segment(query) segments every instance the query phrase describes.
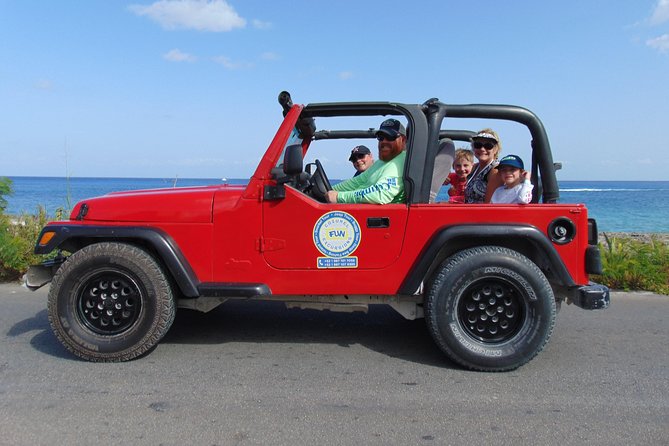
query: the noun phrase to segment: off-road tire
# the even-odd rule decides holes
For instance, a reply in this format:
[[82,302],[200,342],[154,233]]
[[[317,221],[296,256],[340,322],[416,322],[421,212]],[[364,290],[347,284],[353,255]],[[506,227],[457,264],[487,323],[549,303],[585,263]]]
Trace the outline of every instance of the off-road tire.
[[90,245],[72,254],[59,269],[53,280],[48,299],[48,316],[53,331],[66,348],[77,356],[90,361],[101,362],[117,362],[131,360],[151,350],[167,332],[175,317],[175,301],[170,283],[157,261],[143,249],[124,243],[104,242]]
[[554,296],[550,285],[542,271],[528,258],[513,250],[495,246],[483,246],[464,250],[445,260],[435,273],[425,301],[426,320],[430,333],[440,348],[455,362],[469,369],[483,371],[503,371],[512,370],[526,363],[542,350],[550,337],[555,323],[556,307]]

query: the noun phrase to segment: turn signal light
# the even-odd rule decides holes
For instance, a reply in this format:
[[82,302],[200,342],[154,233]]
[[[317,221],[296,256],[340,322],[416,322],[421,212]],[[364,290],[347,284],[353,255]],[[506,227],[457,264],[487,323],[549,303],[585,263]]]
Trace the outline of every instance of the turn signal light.
[[43,233],[39,241],[39,245],[42,246],[46,246],[53,238],[56,234],[57,233],[53,231],[49,231]]

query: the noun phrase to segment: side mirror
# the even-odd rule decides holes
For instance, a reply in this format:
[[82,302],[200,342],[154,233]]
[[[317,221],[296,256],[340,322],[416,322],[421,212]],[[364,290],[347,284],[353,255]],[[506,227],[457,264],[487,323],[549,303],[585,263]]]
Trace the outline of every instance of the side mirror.
[[[305,179],[302,178],[303,172],[303,160],[301,144],[293,144],[286,147],[284,155],[283,163],[272,169],[272,177],[277,180],[277,185],[264,185],[264,199],[269,201],[274,200],[279,200],[285,198],[285,184],[289,183],[294,185],[299,183]],[[283,175],[280,174],[283,169]]]
[[293,144],[286,147],[285,154],[284,153],[283,171],[286,175],[291,176],[298,175],[303,172],[303,160],[302,149],[301,144]]

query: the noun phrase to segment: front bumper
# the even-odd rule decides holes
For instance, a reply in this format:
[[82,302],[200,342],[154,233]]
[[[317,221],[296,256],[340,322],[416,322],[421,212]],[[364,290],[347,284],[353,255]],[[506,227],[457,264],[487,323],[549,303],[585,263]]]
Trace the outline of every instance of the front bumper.
[[591,310],[606,309],[610,304],[610,293],[609,288],[603,285],[591,282],[587,285],[572,288],[568,294],[568,298],[570,302],[583,309]]
[[64,256],[60,256],[53,259],[47,260],[38,265],[30,266],[25,276],[25,281],[26,287],[33,291],[38,289],[50,282],[58,269],[66,259]]

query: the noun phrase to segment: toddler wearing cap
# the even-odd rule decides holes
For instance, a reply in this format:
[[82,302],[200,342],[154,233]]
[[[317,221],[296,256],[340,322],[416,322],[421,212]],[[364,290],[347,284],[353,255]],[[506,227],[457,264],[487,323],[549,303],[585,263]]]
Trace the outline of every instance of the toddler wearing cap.
[[504,184],[496,189],[493,194],[491,199],[491,203],[510,203],[529,204],[532,199],[532,194],[533,186],[530,181],[530,172],[524,170],[524,165],[522,159],[515,155],[507,155],[500,160],[497,169]]

